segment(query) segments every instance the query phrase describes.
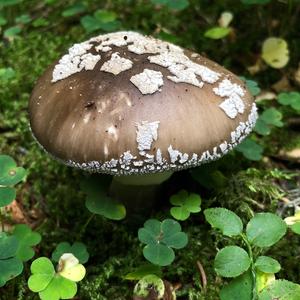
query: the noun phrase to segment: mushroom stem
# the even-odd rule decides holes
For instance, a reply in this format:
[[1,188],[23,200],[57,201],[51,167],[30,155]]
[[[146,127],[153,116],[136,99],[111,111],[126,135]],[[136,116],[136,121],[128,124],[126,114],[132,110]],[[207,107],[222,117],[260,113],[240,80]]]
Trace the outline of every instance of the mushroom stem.
[[125,205],[127,211],[127,215],[130,223],[143,223],[145,215],[149,214],[149,213],[155,204],[159,194],[160,184],[170,178],[173,173],[171,171],[153,174],[138,175],[122,176],[114,176],[110,188],[110,195],[115,199],[121,202]]

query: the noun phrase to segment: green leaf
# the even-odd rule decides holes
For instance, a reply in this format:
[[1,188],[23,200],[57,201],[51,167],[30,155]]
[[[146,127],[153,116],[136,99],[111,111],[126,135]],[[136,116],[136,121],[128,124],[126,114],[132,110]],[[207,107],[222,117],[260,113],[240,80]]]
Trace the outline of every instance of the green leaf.
[[281,218],[274,214],[270,213],[258,213],[251,219],[247,225],[246,230],[247,237],[251,244],[260,247],[269,247],[273,245],[279,241],[285,234],[287,229],[287,225],[285,223]]
[[300,285],[290,282],[286,280],[275,280],[272,284],[268,285],[259,295],[259,300],[299,300],[300,290]]
[[8,281],[14,278],[22,273],[23,269],[23,265],[21,261],[17,258],[15,257],[11,257],[13,258],[3,259],[5,260],[0,260],[0,271],[1,269],[0,276],[0,287],[1,287]]
[[32,24],[35,27],[44,27],[49,25],[49,21],[45,18],[42,17],[35,19]]
[[10,258],[15,256],[17,252],[19,243],[16,237],[12,236],[7,236],[6,234],[2,233],[0,233],[0,260],[2,260]]
[[211,208],[205,210],[204,213],[207,222],[214,228],[220,229],[223,235],[230,236],[235,236],[241,234],[243,229],[243,225],[241,219],[233,212],[227,209],[223,208]]
[[260,93],[261,89],[259,87],[257,82],[253,80],[248,79],[242,76],[239,77],[239,78],[244,81],[247,87],[252,95],[252,96],[256,96]]
[[1,187],[0,185],[0,207],[3,207],[9,205],[16,197],[16,192],[14,188],[8,187]]
[[295,233],[300,235],[300,222],[298,222],[290,226],[291,230]]
[[265,135],[269,135],[271,132],[271,130],[267,123],[260,118],[262,117],[259,117],[256,122],[254,129],[255,133],[256,131],[257,133],[265,136]]
[[22,24],[26,24],[30,23],[31,19],[31,18],[28,14],[24,14],[22,15],[21,15],[15,18],[15,22],[18,23]]
[[81,184],[81,188],[86,195],[87,195],[85,204],[88,210],[93,213],[101,215],[109,219],[116,220],[120,220],[126,217],[126,210],[123,204],[117,202],[108,195],[108,186],[107,182],[100,182],[99,177],[91,177],[85,180]]
[[129,273],[124,276],[123,278],[127,280],[139,280],[143,278],[144,276],[152,274],[156,275],[160,277],[162,276],[162,272],[160,267],[152,264],[146,264],[139,267],[132,272]]
[[275,277],[274,273],[266,273],[262,272],[257,269],[256,269],[255,273],[256,277],[256,288],[258,292],[261,292],[265,287],[269,285],[273,282],[275,281]]
[[172,207],[170,211],[171,214],[175,219],[180,220],[186,220],[190,215],[190,213],[196,213],[201,211],[200,204],[201,206],[201,197],[197,194],[194,193],[188,194],[188,192],[184,190],[181,190],[176,194],[170,197],[170,203],[178,207]]
[[278,261],[270,257],[266,256],[259,256],[256,261],[255,263],[255,267],[260,271],[264,273],[276,273],[280,271],[281,267]]
[[270,2],[272,0],[241,0],[242,3],[245,4],[249,5],[252,4],[266,4]]
[[144,247],[143,252],[145,258],[152,263],[156,265],[162,266],[166,266],[171,264],[175,258],[175,255],[173,250],[165,245],[161,244],[149,244]]
[[35,253],[32,247],[35,246],[40,243],[41,239],[41,235],[39,233],[32,231],[30,227],[24,224],[20,224],[15,226],[13,233],[13,235],[17,238],[19,242],[19,246],[17,252],[17,257],[24,262],[28,261],[29,260],[33,257]]
[[243,274],[239,276],[234,279],[221,289],[220,294],[220,299],[223,300],[232,300],[236,299],[243,300],[252,300],[253,298],[252,299],[253,285],[254,287],[251,271],[248,271]]
[[67,299],[71,299],[76,295],[77,291],[77,287],[76,283],[64,278],[63,277],[58,275],[58,276],[53,277],[53,278],[47,287],[47,288],[40,292],[39,293],[41,300],[52,300]]
[[[4,81],[8,81],[14,78],[16,73],[15,70],[10,67],[6,68],[0,68],[0,79]],[[0,156],[1,158],[1,154]]]
[[15,5],[20,3],[24,0],[0,0],[0,8],[3,7]]
[[115,21],[117,17],[117,15],[116,13],[112,11],[102,10],[98,10],[94,13],[94,17],[100,21],[104,23],[107,23]]
[[238,145],[237,146],[235,149],[243,154],[247,159],[255,161],[258,161],[262,159],[263,147],[251,139],[250,138],[246,138],[243,142]]
[[280,104],[289,106],[293,108],[294,110],[299,111],[300,111],[300,93],[298,92],[287,92],[283,93],[280,93],[278,96],[278,101]]
[[62,12],[62,16],[65,17],[71,17],[79,14],[85,11],[86,10],[86,6],[82,3],[80,2],[70,6]]
[[221,39],[227,36],[231,31],[231,29],[227,27],[215,27],[208,29],[204,34],[205,37],[212,39]]
[[17,167],[15,162],[10,156],[4,155],[0,155],[0,185],[7,186],[12,186],[18,183],[22,180],[23,180],[26,174],[26,170],[21,167]]
[[52,254],[52,260],[56,262],[58,262],[61,256],[65,253],[71,253],[78,259],[81,264],[83,264],[87,262],[89,258],[89,254],[84,244],[80,242],[75,242],[71,245],[67,242],[62,242],[57,245],[55,250]]
[[145,222],[144,227],[139,229],[138,234],[139,240],[143,243],[148,244],[144,248],[143,253],[146,259],[150,261],[151,263],[163,266],[170,264],[174,260],[175,256],[173,250],[170,248],[180,249],[186,246],[188,240],[187,235],[183,232],[181,232],[181,227],[179,223],[175,220],[167,219],[162,222],[154,219],[151,219]]
[[21,27],[17,26],[12,26],[5,30],[3,34],[5,38],[13,38],[17,36],[21,31]]
[[2,26],[6,24],[7,24],[7,19],[2,16],[0,16],[0,26]]
[[144,297],[142,298],[145,299],[151,295],[151,289],[157,295],[156,299],[162,299],[164,295],[165,291],[165,288],[163,280],[157,276],[152,274],[144,276],[135,286],[134,291],[134,296],[140,297]]
[[250,259],[248,253],[243,249],[237,246],[227,246],[219,251],[216,256],[214,262],[214,268],[217,274],[224,277],[236,277],[240,275],[249,269],[250,265]]
[[267,108],[260,116],[260,117],[265,123],[269,125],[273,125],[277,127],[281,127],[283,126],[282,119],[282,113],[276,109],[274,108]]

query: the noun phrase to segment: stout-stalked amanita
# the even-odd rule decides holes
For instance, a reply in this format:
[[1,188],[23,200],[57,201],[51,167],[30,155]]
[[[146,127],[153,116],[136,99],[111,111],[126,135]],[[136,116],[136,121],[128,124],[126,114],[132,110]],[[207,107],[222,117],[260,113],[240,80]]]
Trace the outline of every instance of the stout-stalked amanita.
[[112,185],[112,192],[121,198],[133,197],[132,193],[140,194],[139,186],[143,186],[143,198],[151,195],[145,185],[157,185],[166,179],[175,171],[196,166],[219,158],[240,143],[253,127],[257,117],[257,110],[252,97],[242,81],[236,76],[219,65],[197,54],[169,43],[133,32],[117,32],[94,37],[87,41],[72,46],[60,60],[49,67],[36,84],[30,100],[30,121],[33,134],[45,150],[68,165],[91,171],[115,175]]

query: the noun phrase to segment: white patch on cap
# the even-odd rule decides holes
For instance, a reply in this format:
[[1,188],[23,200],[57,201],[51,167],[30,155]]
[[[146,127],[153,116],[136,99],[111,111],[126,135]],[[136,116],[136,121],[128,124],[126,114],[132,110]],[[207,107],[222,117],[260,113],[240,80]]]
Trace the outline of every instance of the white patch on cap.
[[102,66],[100,70],[103,71],[111,73],[115,75],[116,75],[131,68],[133,64],[131,60],[121,57],[120,57],[118,52],[111,54],[111,59],[105,62]]
[[57,81],[68,77],[73,74],[74,74],[83,70],[92,70],[96,64],[102,57],[99,55],[93,55],[90,53],[85,53],[93,46],[87,42],[84,42],[79,44],[75,44],[70,48],[68,53],[61,58],[58,63],[54,68],[52,76],[52,83]]
[[163,84],[163,76],[161,72],[148,69],[144,69],[144,71],[131,77],[130,80],[141,92],[143,94],[152,94],[157,91],[159,91],[159,89]]
[[158,135],[157,133],[160,121],[150,122],[146,121],[142,121],[141,123],[136,123],[137,128],[136,135],[137,133],[136,140],[138,144],[138,147],[137,147],[139,151],[150,150],[151,148],[152,142],[157,140]]
[[220,82],[219,86],[215,88],[213,88],[214,93],[222,97],[226,97],[226,99],[219,105],[222,110],[227,114],[227,116],[233,119],[238,115],[238,113],[242,114],[245,110],[245,106],[243,101],[241,97],[245,96],[245,92],[239,84],[233,83],[229,80],[225,79],[221,82]]

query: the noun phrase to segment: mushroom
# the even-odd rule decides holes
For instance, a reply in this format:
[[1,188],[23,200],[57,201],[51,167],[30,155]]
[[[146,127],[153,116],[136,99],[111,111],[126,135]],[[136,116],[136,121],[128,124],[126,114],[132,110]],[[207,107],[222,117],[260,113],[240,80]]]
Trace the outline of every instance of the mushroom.
[[200,55],[167,42],[134,32],[126,31],[96,36],[84,42],[73,45],[64,56],[48,68],[38,81],[32,93],[29,108],[31,129],[36,139],[43,148],[53,156],[68,165],[90,171],[114,175],[110,192],[117,198],[143,201],[143,206],[154,197],[156,187],[171,176],[174,171],[190,168],[218,159],[236,146],[250,133],[257,119],[257,109],[252,96],[239,78],[219,65]]

